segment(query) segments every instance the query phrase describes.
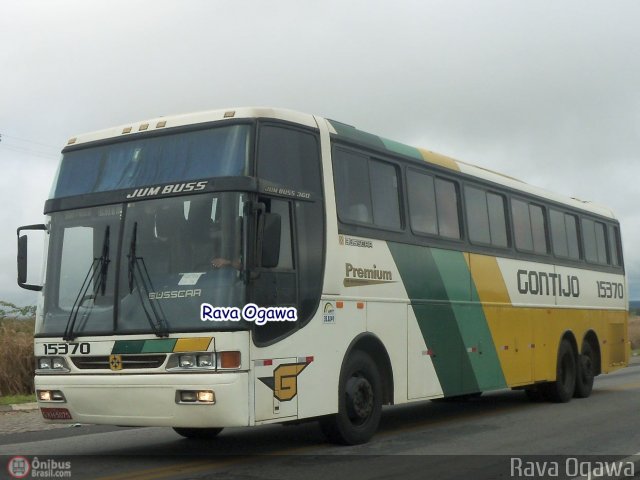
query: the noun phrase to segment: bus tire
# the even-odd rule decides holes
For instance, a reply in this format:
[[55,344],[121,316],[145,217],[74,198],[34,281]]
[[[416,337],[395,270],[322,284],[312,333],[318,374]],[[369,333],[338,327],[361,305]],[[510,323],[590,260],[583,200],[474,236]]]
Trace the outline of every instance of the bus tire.
[[575,353],[569,341],[564,338],[559,345],[556,375],[556,381],[547,383],[544,389],[545,396],[554,403],[566,403],[573,397],[576,385],[576,358]]
[[576,386],[575,388],[574,397],[579,398],[586,398],[590,396],[593,386],[595,374],[595,352],[589,343],[585,341],[582,346],[582,353],[578,356],[577,369]]
[[212,439],[218,436],[223,429],[224,428],[189,428],[173,427],[173,430],[180,435],[186,438],[195,439]]
[[320,421],[320,425],[324,434],[330,442],[346,445],[352,445],[366,443],[375,433],[380,422],[382,406],[382,387],[380,374],[374,362],[369,355],[362,351],[357,350],[350,354],[340,376],[338,414],[323,417]]

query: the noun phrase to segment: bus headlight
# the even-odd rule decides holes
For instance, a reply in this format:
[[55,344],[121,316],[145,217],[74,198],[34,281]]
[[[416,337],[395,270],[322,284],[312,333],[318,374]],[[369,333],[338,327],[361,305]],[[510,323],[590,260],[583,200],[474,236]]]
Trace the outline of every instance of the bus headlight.
[[194,355],[180,355],[178,361],[179,359],[178,363],[181,368],[191,368],[195,366],[196,366],[196,360]]
[[68,367],[67,361],[62,357],[38,357],[36,364],[36,373],[65,373],[71,371]]

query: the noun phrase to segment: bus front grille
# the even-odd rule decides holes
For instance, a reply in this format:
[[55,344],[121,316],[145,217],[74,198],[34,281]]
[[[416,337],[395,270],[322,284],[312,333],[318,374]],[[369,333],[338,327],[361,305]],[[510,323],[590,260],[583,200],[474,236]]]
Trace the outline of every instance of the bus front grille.
[[[166,358],[166,354],[140,355],[130,355],[121,355],[121,361],[122,369],[145,369],[158,368],[162,366]],[[84,356],[80,357],[71,357],[71,360],[76,367],[81,370],[90,369],[103,369],[107,370],[111,369],[109,356]]]

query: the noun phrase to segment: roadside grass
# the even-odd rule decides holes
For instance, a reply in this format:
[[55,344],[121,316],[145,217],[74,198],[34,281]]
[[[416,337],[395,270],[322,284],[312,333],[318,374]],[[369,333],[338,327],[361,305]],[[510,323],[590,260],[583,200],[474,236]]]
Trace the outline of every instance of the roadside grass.
[[0,399],[4,396],[26,395],[34,393],[33,379],[34,375],[33,338],[34,324],[34,319],[21,320],[9,318],[0,318]]
[[0,405],[18,404],[36,402],[36,395],[10,395],[6,396],[0,397]]

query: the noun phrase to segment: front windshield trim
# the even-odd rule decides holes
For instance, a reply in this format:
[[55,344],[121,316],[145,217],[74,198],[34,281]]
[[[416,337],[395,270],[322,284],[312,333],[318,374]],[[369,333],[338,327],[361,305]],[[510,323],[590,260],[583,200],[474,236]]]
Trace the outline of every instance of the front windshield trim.
[[[201,194],[206,193],[231,192],[238,192],[255,193],[259,191],[257,178],[250,176],[231,176],[227,177],[217,177],[194,180],[186,182],[172,182],[154,185],[103,192],[99,192],[59,198],[50,199],[45,202],[44,214],[49,215],[56,212],[118,204],[124,204],[156,198],[166,198]],[[184,191],[165,193],[161,193],[166,186],[177,185],[196,184],[206,182],[204,188],[190,191],[185,193]],[[133,195],[138,190],[143,190],[148,188],[159,188],[160,193],[155,196],[148,196],[128,198],[129,195]]]

